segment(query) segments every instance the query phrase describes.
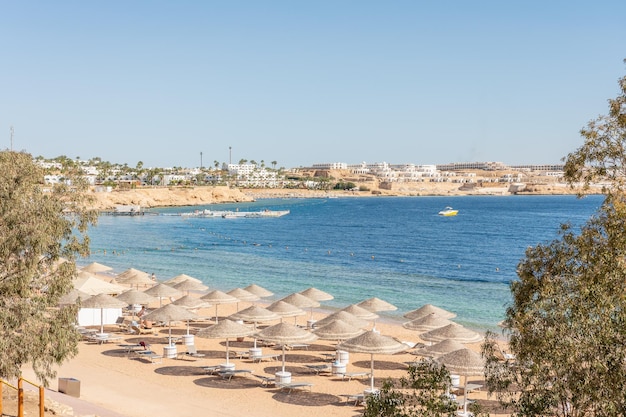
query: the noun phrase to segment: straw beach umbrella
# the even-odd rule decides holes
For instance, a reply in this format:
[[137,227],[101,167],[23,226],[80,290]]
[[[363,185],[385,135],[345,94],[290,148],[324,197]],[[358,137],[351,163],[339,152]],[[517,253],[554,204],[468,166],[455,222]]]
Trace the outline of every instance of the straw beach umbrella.
[[160,283],[149,288],[144,291],[145,293],[155,297],[159,298],[159,306],[162,307],[162,298],[177,297],[182,295],[181,291],[170,286],[166,284]]
[[225,320],[203,329],[196,333],[196,337],[207,338],[222,338],[226,339],[226,368],[231,368],[229,361],[229,339],[248,336],[254,334],[254,330],[248,326],[240,324],[226,318]]
[[[144,292],[134,289],[130,289],[115,297],[118,299],[125,302],[129,305],[136,305],[134,304],[142,305],[146,305],[150,303],[156,298]],[[136,312],[133,309],[133,318]]]
[[403,317],[412,320],[420,318],[429,314],[434,313],[443,318],[450,319],[456,317],[456,314],[431,304],[426,304],[421,307],[417,309],[411,311],[404,314]]
[[436,313],[431,313],[427,315],[420,318],[409,321],[402,324],[404,328],[420,332],[426,332],[438,328],[446,326],[452,323],[454,323],[447,319],[437,315]]
[[250,302],[254,301],[259,300],[260,297],[255,294],[252,293],[241,288],[235,288],[235,289],[228,291],[227,294],[232,296],[238,299],[236,308],[238,312],[239,310],[239,301],[250,301]]
[[484,372],[484,367],[485,363],[482,357],[477,353],[467,348],[463,348],[443,355],[437,358],[436,361],[444,365],[451,372],[464,376],[464,388],[463,415],[468,417],[467,406],[467,384],[468,376],[475,375],[482,375]]
[[215,305],[215,318],[216,324],[218,321],[218,304],[227,304],[234,303],[238,302],[238,299],[230,295],[218,290],[214,290],[202,296],[201,299]]
[[454,340],[447,339],[432,345],[423,347],[415,351],[415,353],[421,356],[428,357],[435,357],[457,350],[465,348],[463,344]]
[[97,273],[109,271],[113,269],[114,268],[95,262],[93,262],[86,266],[81,268],[81,271],[84,271],[92,273]]
[[293,325],[283,322],[266,328],[256,334],[257,337],[267,341],[282,345],[282,373],[285,374],[285,344],[305,343],[312,342],[318,338],[316,335],[310,332]]
[[391,355],[403,351],[407,349],[407,345],[392,337],[382,335],[375,331],[371,330],[339,344],[336,349],[357,353],[365,353],[371,355],[370,386],[371,393],[375,391],[374,386],[374,354],[382,354]]
[[268,310],[277,314],[283,318],[291,317],[295,317],[307,314],[305,311],[293,305],[280,300],[273,303],[267,307],[267,311]]
[[365,330],[349,324],[341,320],[334,320],[320,327],[315,328],[312,332],[317,335],[320,339],[341,341],[358,336],[365,332]]
[[204,284],[203,283],[200,279],[184,274],[180,274],[170,279],[165,281],[164,283],[171,286],[175,286],[174,285],[184,281],[190,281],[195,282],[200,284]]
[[118,283],[129,285],[137,285],[138,288],[140,284],[141,285],[145,286],[154,284],[148,273],[132,268],[130,268],[125,271],[117,275],[116,279]]
[[329,315],[315,323],[319,327],[323,326],[336,320],[340,320],[355,327],[361,328],[365,328],[367,325],[367,321],[357,317],[352,314],[345,311],[339,311]]
[[[257,324],[258,323],[270,321],[277,320],[281,319],[281,316],[272,311],[268,310],[265,308],[254,305],[233,314],[229,317],[234,320],[240,320],[253,323],[254,325],[254,329],[256,332]],[[255,336],[254,341],[254,345],[253,347],[256,351],[257,347],[257,339]]]
[[201,282],[189,279],[188,279],[172,284],[166,284],[182,292],[186,292],[187,295],[191,291],[206,291],[209,287],[205,285]]
[[127,305],[124,301],[116,299],[110,295],[106,294],[98,294],[84,300],[81,305],[81,308],[99,308],[101,313],[100,317],[101,325],[100,334],[104,334],[103,327],[103,310],[106,308],[122,308]]
[[208,307],[211,305],[207,301],[202,300],[198,297],[190,295],[186,295],[179,298],[172,302],[172,304],[180,306],[189,309],[196,309]]
[[392,311],[397,310],[396,306],[378,298],[374,297],[357,303],[357,306],[361,307],[365,309],[373,312],[388,311]]
[[103,280],[99,279],[95,277],[90,276],[85,278],[78,278],[73,281],[74,288],[90,295],[107,294],[119,294],[125,291],[128,288],[115,284],[109,283]]
[[452,323],[443,327],[437,328],[421,334],[420,338],[427,341],[433,342],[437,342],[449,339],[457,341],[461,343],[474,343],[483,340],[483,336],[456,323]]
[[335,297],[330,294],[316,288],[312,287],[300,292],[300,294],[305,296],[310,299],[320,302],[321,301],[328,301],[334,299],[334,298]]
[[[149,313],[144,316],[145,320],[149,320],[155,322],[167,322],[169,329],[169,345],[172,346],[172,338],[171,333],[173,321],[187,321],[198,318],[198,315],[182,307],[170,303]],[[189,327],[187,331],[189,334]]]
[[82,300],[86,300],[88,298],[92,296],[78,289],[73,288],[66,294],[60,298],[58,304],[61,305],[69,305],[76,304]]
[[371,311],[357,305],[357,304],[353,304],[340,310],[340,311],[344,311],[349,313],[361,319],[366,320],[375,320],[380,317],[375,313]]
[[270,297],[274,295],[272,292],[256,284],[252,284],[242,288],[245,290],[262,298]]

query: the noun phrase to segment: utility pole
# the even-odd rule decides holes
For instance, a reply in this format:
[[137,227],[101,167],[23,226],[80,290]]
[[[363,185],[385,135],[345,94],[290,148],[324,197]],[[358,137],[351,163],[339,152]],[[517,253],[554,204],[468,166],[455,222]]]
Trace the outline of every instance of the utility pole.
[[10,150],[13,151],[13,144],[14,132],[14,128],[11,124],[10,129]]
[[229,146],[229,165],[233,164],[232,163],[232,146]]
[[200,170],[202,170],[203,166],[202,156],[203,154],[204,153],[200,152]]

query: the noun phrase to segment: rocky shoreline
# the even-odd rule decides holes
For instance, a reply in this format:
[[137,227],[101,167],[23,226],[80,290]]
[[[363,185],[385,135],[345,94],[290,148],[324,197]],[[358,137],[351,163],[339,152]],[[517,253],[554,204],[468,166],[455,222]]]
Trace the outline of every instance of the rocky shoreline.
[[[114,210],[119,206],[138,206],[142,209],[160,207],[205,205],[212,204],[246,202],[270,198],[312,198],[357,197],[412,196],[453,196],[476,195],[512,195],[509,186],[471,187],[465,187],[456,183],[418,183],[414,184],[403,184],[391,190],[379,189],[368,191],[354,191],[332,190],[327,191],[299,189],[242,189],[223,186],[173,187],[150,187],[127,190],[118,190],[107,192],[91,192],[94,200],[92,208],[101,211],[109,211]],[[520,195],[556,195],[575,194],[577,190],[559,183],[528,186],[514,193]]]

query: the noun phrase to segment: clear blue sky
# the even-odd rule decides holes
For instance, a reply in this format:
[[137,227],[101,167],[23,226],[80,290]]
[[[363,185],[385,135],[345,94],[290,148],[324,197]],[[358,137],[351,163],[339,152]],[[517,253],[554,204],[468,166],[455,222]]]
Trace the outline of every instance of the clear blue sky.
[[583,143],[578,131],[592,119],[607,112],[607,100],[619,94],[617,80],[626,73],[626,0],[566,1],[417,1],[320,0],[312,1],[82,1],[0,1],[0,149],[10,148],[10,126],[14,126],[13,150],[25,150],[36,156],[100,157],[111,162],[157,166],[200,166],[200,151],[204,167],[229,160],[232,146],[232,161],[254,160],[289,168],[323,162],[376,162],[430,164],[475,161],[500,161],[508,164],[556,163]]

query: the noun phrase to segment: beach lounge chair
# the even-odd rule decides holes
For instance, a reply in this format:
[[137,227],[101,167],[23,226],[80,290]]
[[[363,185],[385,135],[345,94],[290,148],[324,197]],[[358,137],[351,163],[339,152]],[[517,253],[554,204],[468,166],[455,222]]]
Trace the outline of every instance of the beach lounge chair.
[[262,362],[263,360],[274,361],[278,360],[280,356],[280,354],[263,354],[265,355],[254,356],[250,357],[253,362]]
[[131,325],[130,328],[132,332],[132,333],[141,335],[142,334],[156,334],[156,332],[154,329],[150,328],[143,328],[137,325]]
[[329,364],[321,364],[317,365],[304,365],[312,372],[313,372],[318,375],[321,373],[330,373],[332,370],[332,366]]
[[261,380],[261,386],[263,386],[267,387],[271,385],[275,385],[276,379],[275,377],[270,377],[261,375],[253,374],[253,375]]
[[136,358],[144,358],[149,359],[151,363],[155,364],[156,363],[161,363],[163,356],[158,354],[152,350],[150,345],[145,343],[146,342],[141,341],[140,344],[145,350],[138,350],[134,351]]
[[236,370],[232,370],[222,371],[218,373],[223,379],[226,379],[230,381],[234,376],[240,375],[245,376],[249,374],[252,374],[252,370],[242,369],[234,369]]
[[279,388],[281,390],[288,390],[288,393],[290,393],[295,389],[300,389],[302,390],[308,388],[310,392],[312,389],[313,383],[301,381],[299,382],[294,382],[296,381],[288,383],[282,382],[276,382],[276,384]]
[[219,372],[221,368],[219,365],[216,365],[212,366],[203,366],[202,368],[207,374],[212,375]]
[[189,358],[193,359],[194,360],[205,357],[205,354],[198,353],[195,345],[186,345],[187,349],[185,352],[179,352],[178,355],[178,359]]
[[369,377],[371,373],[367,372],[349,372],[351,373],[346,373],[342,374],[342,380],[348,379],[348,381],[349,381],[354,378],[360,378]]
[[362,392],[357,394],[347,394],[341,395],[346,398],[346,404],[348,404],[353,401],[354,401],[354,406],[356,406],[360,404],[364,404],[365,400],[365,396]]

